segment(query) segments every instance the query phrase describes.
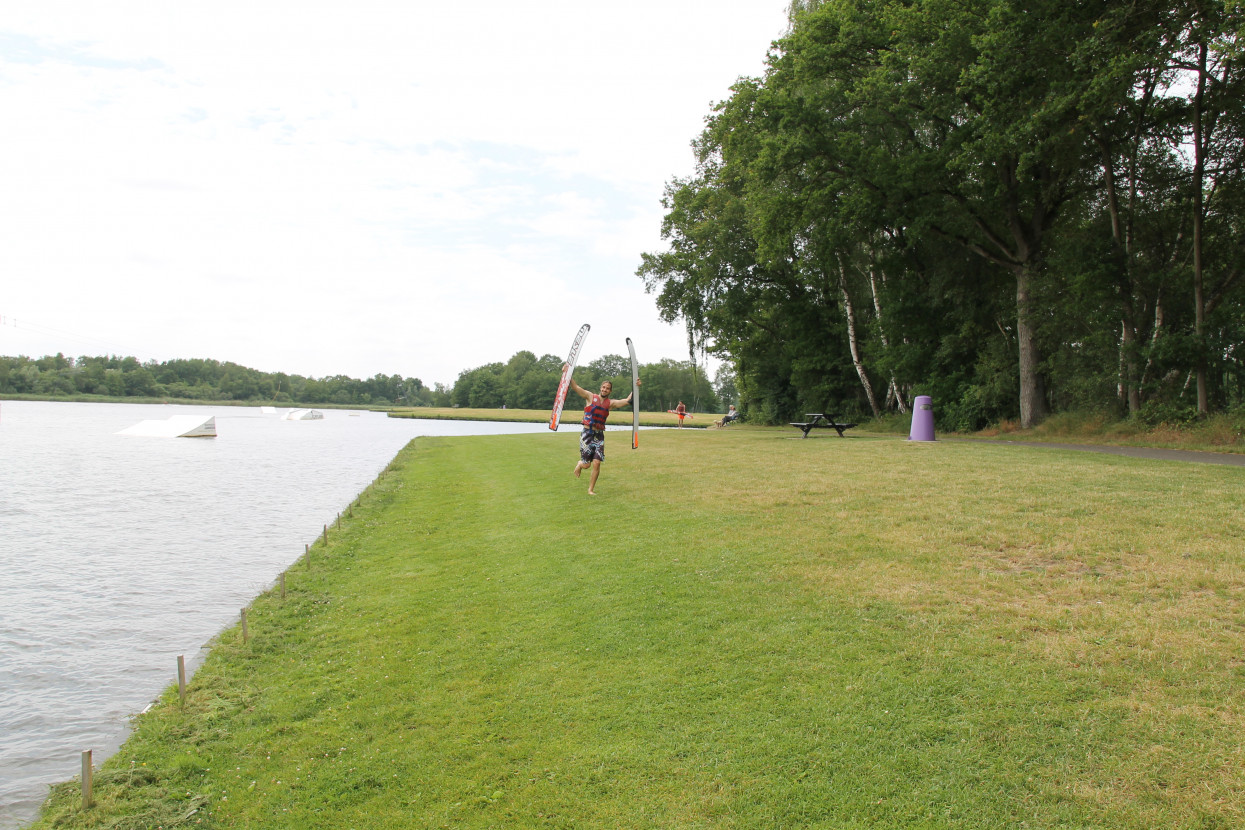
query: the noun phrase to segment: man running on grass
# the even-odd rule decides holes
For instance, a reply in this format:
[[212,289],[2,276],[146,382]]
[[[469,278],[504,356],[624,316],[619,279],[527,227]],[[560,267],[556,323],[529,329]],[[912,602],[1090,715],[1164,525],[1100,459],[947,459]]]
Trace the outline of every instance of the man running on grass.
[[[632,399],[631,393],[623,400],[611,400],[612,384],[609,380],[601,384],[599,394],[594,395],[578,385],[571,377],[570,382],[571,388],[588,402],[584,412],[580,445],[581,460],[575,467],[573,473],[575,477],[579,478],[583,469],[591,467],[588,495],[595,495],[595,487],[599,474],[601,463],[604,459],[604,426],[610,410],[629,405]],[[640,385],[638,378],[635,385]],[[563,371],[568,367],[564,364]]]

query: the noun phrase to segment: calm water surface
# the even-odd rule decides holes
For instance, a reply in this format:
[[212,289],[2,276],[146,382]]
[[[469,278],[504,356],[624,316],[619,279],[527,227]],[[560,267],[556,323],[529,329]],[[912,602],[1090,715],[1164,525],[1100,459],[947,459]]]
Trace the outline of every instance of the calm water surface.
[[[270,585],[411,439],[418,436],[546,432],[545,425],[391,419],[381,414],[324,410],[324,421],[285,421],[256,409],[0,401],[0,830],[11,830],[34,819],[50,785],[79,774],[81,751],[92,748],[97,764],[124,741],[130,719],[176,680],[177,655],[197,666],[202,645],[237,620],[239,610]],[[115,433],[144,420],[199,413],[217,416],[217,439],[124,437]]]

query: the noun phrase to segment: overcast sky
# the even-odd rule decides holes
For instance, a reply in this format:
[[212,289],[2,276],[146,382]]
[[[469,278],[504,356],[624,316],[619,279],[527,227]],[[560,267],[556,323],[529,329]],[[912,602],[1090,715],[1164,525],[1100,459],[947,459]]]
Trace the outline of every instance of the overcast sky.
[[519,349],[565,356],[580,324],[593,324],[580,363],[624,349],[632,336],[641,362],[687,358],[686,331],[663,323],[636,273],[641,252],[659,250],[662,187],[693,169],[691,141],[737,77],[761,75],[769,44],[783,33],[787,0],[638,0],[608,4],[546,0],[344,2],[247,0],[120,2],[6,0],[0,14],[0,355],[134,355],[144,360],[201,357],[308,376],[395,374],[451,384],[461,370],[508,358]]

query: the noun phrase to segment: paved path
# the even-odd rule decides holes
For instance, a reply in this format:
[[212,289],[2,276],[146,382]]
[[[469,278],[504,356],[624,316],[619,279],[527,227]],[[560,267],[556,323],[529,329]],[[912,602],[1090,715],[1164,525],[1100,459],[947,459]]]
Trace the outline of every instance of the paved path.
[[1240,466],[1245,467],[1245,454],[1219,453],[1143,447],[1070,444],[1043,442],[1011,441],[983,441],[980,443],[999,443],[1022,446],[1094,452],[1157,460],[1166,460],[1201,463]]

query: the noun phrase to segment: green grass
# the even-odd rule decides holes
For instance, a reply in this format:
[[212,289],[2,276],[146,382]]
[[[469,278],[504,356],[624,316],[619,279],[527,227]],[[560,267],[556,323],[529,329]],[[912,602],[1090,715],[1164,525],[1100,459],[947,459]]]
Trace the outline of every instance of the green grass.
[[644,433],[638,452],[612,439],[595,499],[572,476],[576,435],[419,438],[369,490],[344,526],[287,573],[287,599],[267,592],[250,609],[248,643],[226,631],[192,681],[184,707],[171,688],[96,776],[97,807],[83,813],[75,784],[58,787],[37,827],[534,828],[1230,828],[1245,824],[1243,610],[1245,546],[1241,470],[975,442],[913,443],[877,435],[797,439],[790,428]]

